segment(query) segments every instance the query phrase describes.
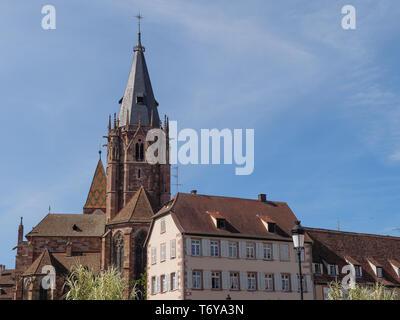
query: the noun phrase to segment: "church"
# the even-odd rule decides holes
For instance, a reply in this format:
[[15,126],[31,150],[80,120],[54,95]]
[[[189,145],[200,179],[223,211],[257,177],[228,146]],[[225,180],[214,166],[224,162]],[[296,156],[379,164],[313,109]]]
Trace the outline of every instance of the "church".
[[[152,165],[145,162],[145,155],[149,144],[146,140],[146,133],[153,128],[162,129],[168,142],[168,120],[161,121],[158,110],[159,105],[154,95],[144,54],[145,48],[141,43],[141,34],[139,30],[137,44],[134,48],[134,57],[123,97],[119,100],[120,108],[119,114],[108,118],[107,143],[107,165],[105,170],[100,156],[82,214],[47,214],[24,238],[24,229],[22,217],[18,232],[18,239],[15,269],[13,276],[15,282],[14,299],[35,300],[60,299],[64,295],[63,286],[65,279],[72,267],[78,263],[98,273],[113,265],[122,273],[124,278],[129,281],[137,279],[144,270],[146,262],[146,252],[142,249],[153,216],[170,198],[170,168],[168,157],[166,164],[158,164]],[[43,289],[40,283],[46,272],[44,266],[54,266],[56,273],[56,289]]]

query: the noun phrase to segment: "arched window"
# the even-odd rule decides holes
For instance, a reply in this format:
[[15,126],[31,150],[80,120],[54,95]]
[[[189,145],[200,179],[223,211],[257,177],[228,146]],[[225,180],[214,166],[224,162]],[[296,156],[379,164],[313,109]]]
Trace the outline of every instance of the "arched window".
[[144,145],[141,139],[139,139],[135,146],[135,155],[136,161],[143,161],[144,159]]
[[122,273],[123,272],[124,256],[124,243],[123,236],[121,232],[117,232],[114,237],[113,240],[113,245],[112,249],[113,253],[113,264],[115,268],[117,268],[118,271]]
[[139,167],[138,172],[138,177],[140,180],[141,176],[141,170]]

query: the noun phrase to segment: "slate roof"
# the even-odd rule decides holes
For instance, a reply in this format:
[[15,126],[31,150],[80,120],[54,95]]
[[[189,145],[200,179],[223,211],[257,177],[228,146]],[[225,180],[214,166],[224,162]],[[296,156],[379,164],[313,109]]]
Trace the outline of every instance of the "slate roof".
[[[200,234],[235,237],[285,240],[292,241],[290,232],[297,219],[289,207],[285,202],[266,201],[264,202],[257,200],[239,198],[194,194],[178,193],[175,197],[160,210],[155,217],[156,218],[170,212],[173,216],[180,227],[182,232],[193,234]],[[212,221],[209,212],[217,212],[227,220],[232,227],[228,230],[218,229]],[[268,232],[259,216],[268,217],[277,224],[276,233],[272,233]],[[311,240],[306,237],[306,241]]]
[[[146,126],[150,125],[152,111],[153,113],[153,125],[158,126],[160,121],[157,108],[158,104],[154,96],[152,87],[145,59],[144,54],[144,49],[139,40],[139,44],[134,49],[134,57],[121,105],[119,115],[119,122],[120,126],[126,126],[126,118],[129,114],[129,124],[133,125],[137,125],[140,121],[142,125]],[[137,96],[143,97],[143,103],[137,103]]]
[[[400,279],[391,265],[390,261],[396,261],[400,259],[400,238],[398,237],[356,233],[312,228],[305,228],[307,233],[313,241],[313,247],[312,254],[314,263],[323,263],[324,261],[329,264],[334,264],[338,265],[340,271],[344,265],[348,264],[347,261],[356,265],[361,265],[362,269],[362,277],[356,281],[359,283],[373,283],[377,281],[383,284],[393,286],[400,286]],[[322,283],[326,283],[336,280],[327,274],[325,266],[323,269],[323,276],[315,275],[315,281]],[[377,278],[374,271],[368,261],[368,260],[376,266],[382,267],[383,271],[383,279]],[[339,280],[343,277],[339,275]]]
[[67,275],[71,271],[73,267],[79,264],[89,267],[97,275],[100,271],[100,253],[93,253],[81,256],[67,256],[64,254],[54,254],[45,249],[42,253],[33,263],[23,274],[23,276],[42,275],[42,271],[44,266],[50,265],[54,267],[57,275]]
[[131,222],[150,222],[154,214],[147,194],[144,188],[142,186],[132,197],[125,207],[121,209],[121,210],[108,224],[117,224]]
[[[101,237],[105,231],[105,214],[92,214],[88,215],[78,214],[49,214],[25,236],[28,237],[40,236],[42,237],[46,236],[75,237]],[[75,224],[75,230],[73,229]]]
[[104,168],[101,159],[100,159],[97,165],[88,196],[85,204],[83,209],[103,209],[105,212],[106,206],[106,176]]

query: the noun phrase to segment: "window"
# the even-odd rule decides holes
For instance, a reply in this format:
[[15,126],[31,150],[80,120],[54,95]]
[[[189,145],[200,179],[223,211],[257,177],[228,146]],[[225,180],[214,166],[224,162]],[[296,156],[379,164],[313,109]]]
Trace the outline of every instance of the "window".
[[322,275],[322,265],[319,263],[313,263],[314,269],[314,274],[321,275]]
[[376,268],[377,276],[378,278],[382,279],[383,277],[383,272],[382,267],[378,267]]
[[112,252],[113,264],[120,273],[122,273],[123,269],[124,259],[124,242],[122,232],[117,232],[114,236],[113,241]]
[[165,275],[162,275],[161,278],[161,292],[163,292],[163,293],[167,291],[167,280]]
[[[307,290],[305,278],[304,274],[302,277],[302,284],[303,292],[306,292]],[[300,293],[300,277],[298,273],[297,276],[298,290]]]
[[254,259],[255,257],[255,244],[253,243],[246,243],[246,258],[249,259]]
[[217,228],[220,229],[226,229],[226,220],[224,219],[217,218],[216,220],[217,224]]
[[239,273],[237,272],[230,272],[230,290],[239,290]]
[[263,244],[263,259],[268,260],[272,260],[272,244]]
[[282,291],[290,291],[290,275],[288,274],[282,274]]
[[237,242],[229,242],[229,258],[237,258]]
[[280,247],[280,260],[283,261],[289,261],[289,245],[285,244],[281,244]]
[[141,169],[138,169],[137,174],[138,179],[142,178],[141,177]]
[[362,269],[360,265],[355,265],[354,268],[355,266],[355,270],[356,278],[361,278],[362,276]]
[[192,256],[200,256],[200,240],[191,240],[191,252]]
[[166,260],[166,244],[164,243],[160,245],[160,260],[161,262]]
[[155,264],[156,262],[156,248],[151,248],[151,264]]
[[151,288],[151,294],[154,295],[156,294],[156,277],[152,277],[151,280],[152,287]]
[[247,274],[248,284],[248,290],[256,290],[256,273],[252,272],[250,272]]
[[160,233],[164,233],[166,232],[166,228],[165,221],[163,218],[163,221],[162,219],[160,223],[161,229],[160,227],[161,231]]
[[137,96],[136,99],[136,103],[139,104],[143,104],[144,102],[144,97],[142,96]]
[[264,276],[265,290],[268,291],[273,291],[274,289],[274,287],[273,274],[265,274]]
[[212,289],[217,290],[221,289],[221,273],[219,272],[212,272],[211,275],[211,279]]
[[211,256],[219,256],[219,242],[217,241],[211,241],[210,244],[210,250]]
[[[300,255],[302,263],[303,262],[305,261],[305,254],[304,247],[301,251]],[[298,255],[296,252],[295,257],[296,262],[298,262]]]
[[174,239],[170,241],[170,258],[172,259],[176,257],[176,240]]
[[336,265],[329,265],[329,272],[330,276],[335,277],[337,276],[336,269]]
[[172,273],[171,273],[170,277],[171,289],[172,291],[177,289],[176,286],[176,273],[174,272]]
[[201,289],[201,271],[193,271],[192,274],[192,285],[193,289]]
[[143,161],[144,159],[144,146],[141,139],[140,140],[139,138],[138,143],[135,144],[135,157],[136,161]]

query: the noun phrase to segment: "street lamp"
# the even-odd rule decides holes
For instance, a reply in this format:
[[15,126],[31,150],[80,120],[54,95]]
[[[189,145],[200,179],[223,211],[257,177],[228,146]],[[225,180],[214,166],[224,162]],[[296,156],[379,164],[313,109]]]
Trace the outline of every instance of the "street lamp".
[[300,289],[300,297],[302,301],[303,299],[303,284],[302,280],[303,278],[301,266],[301,252],[304,248],[304,234],[305,232],[303,228],[300,224],[300,221],[296,221],[294,226],[291,231],[294,247],[297,253],[299,269]]

